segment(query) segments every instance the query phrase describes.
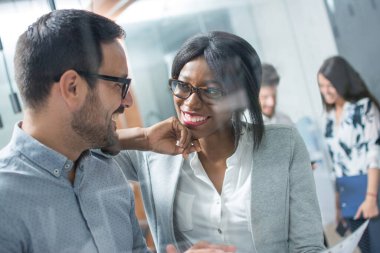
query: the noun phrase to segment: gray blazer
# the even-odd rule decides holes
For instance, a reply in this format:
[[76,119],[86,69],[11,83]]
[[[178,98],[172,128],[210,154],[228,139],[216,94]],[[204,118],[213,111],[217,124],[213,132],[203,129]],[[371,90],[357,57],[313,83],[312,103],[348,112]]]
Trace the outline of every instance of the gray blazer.
[[[320,212],[315,190],[315,186],[308,154],[304,144],[298,132],[293,127],[278,125],[268,125],[266,129],[260,148],[252,154],[253,158],[251,196],[251,229],[256,250],[252,248],[251,252],[266,253],[321,252],[324,248],[322,226]],[[181,155],[173,156],[158,154],[150,152],[132,151],[123,151],[115,158],[129,180],[134,180],[140,182],[144,205],[148,217],[148,221],[158,252],[165,252],[166,245],[170,243],[177,243],[175,239],[173,220],[173,206],[177,184],[183,160]]]

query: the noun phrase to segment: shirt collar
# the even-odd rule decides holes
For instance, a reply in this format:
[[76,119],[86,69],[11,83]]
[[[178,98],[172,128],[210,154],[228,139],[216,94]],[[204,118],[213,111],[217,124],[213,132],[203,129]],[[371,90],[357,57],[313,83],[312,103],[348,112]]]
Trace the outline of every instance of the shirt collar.
[[22,155],[26,157],[37,165],[41,168],[47,171],[57,178],[64,174],[67,177],[68,172],[73,168],[73,162],[63,155],[48,147],[38,141],[21,129],[22,122],[18,122],[15,126],[10,143],[12,149],[18,151]]
[[253,149],[252,144],[251,146],[252,139],[250,140],[248,139],[250,135],[247,133],[248,129],[244,127],[242,135],[240,136],[239,143],[235,151],[226,161],[227,167],[231,167],[232,166],[236,167],[240,167],[243,158],[246,153],[252,151]]
[[263,114],[262,115],[263,120],[264,124],[273,124],[277,123],[277,117],[275,112],[272,116],[273,117],[269,117]]
[[[248,129],[246,127],[243,131],[243,133],[240,138],[239,143],[235,151],[231,156],[227,158],[226,162],[227,168],[234,167],[240,168],[242,160],[245,156],[245,154],[249,155],[249,152],[252,152],[253,148],[252,144],[252,140],[247,139],[251,136],[247,133]],[[195,174],[203,174],[199,168],[203,168],[201,163],[196,152],[195,152],[191,154],[190,153],[189,159],[191,167],[193,170]]]

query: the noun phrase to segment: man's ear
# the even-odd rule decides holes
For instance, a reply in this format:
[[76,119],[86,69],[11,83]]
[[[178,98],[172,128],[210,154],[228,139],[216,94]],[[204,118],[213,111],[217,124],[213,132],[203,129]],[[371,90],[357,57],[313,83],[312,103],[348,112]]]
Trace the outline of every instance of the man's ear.
[[87,95],[88,89],[88,85],[85,79],[80,76],[75,70],[68,70],[62,74],[59,81],[59,87],[62,98],[70,110],[75,111],[81,107],[84,102]]

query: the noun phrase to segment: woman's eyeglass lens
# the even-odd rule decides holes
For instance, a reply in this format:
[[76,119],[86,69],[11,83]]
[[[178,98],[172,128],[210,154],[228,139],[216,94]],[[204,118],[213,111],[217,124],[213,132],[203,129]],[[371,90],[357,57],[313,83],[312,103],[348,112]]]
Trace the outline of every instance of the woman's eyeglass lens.
[[169,87],[173,94],[177,97],[182,99],[186,99],[191,96],[192,93],[196,92],[203,100],[210,101],[216,100],[221,98],[224,94],[223,90],[218,88],[211,87],[205,88],[201,88],[195,87],[185,82],[180,81],[175,79],[170,79],[169,82]]

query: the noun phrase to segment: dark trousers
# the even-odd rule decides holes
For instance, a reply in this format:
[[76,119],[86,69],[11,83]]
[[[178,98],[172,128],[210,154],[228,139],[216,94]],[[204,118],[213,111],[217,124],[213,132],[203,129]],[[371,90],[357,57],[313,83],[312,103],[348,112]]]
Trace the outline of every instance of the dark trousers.
[[[358,245],[362,253],[380,253],[380,217],[378,217],[374,219],[371,219]],[[354,231],[363,224],[366,220],[364,219],[360,219],[356,220],[352,219],[347,219],[346,217],[346,220],[348,224],[351,231]]]

